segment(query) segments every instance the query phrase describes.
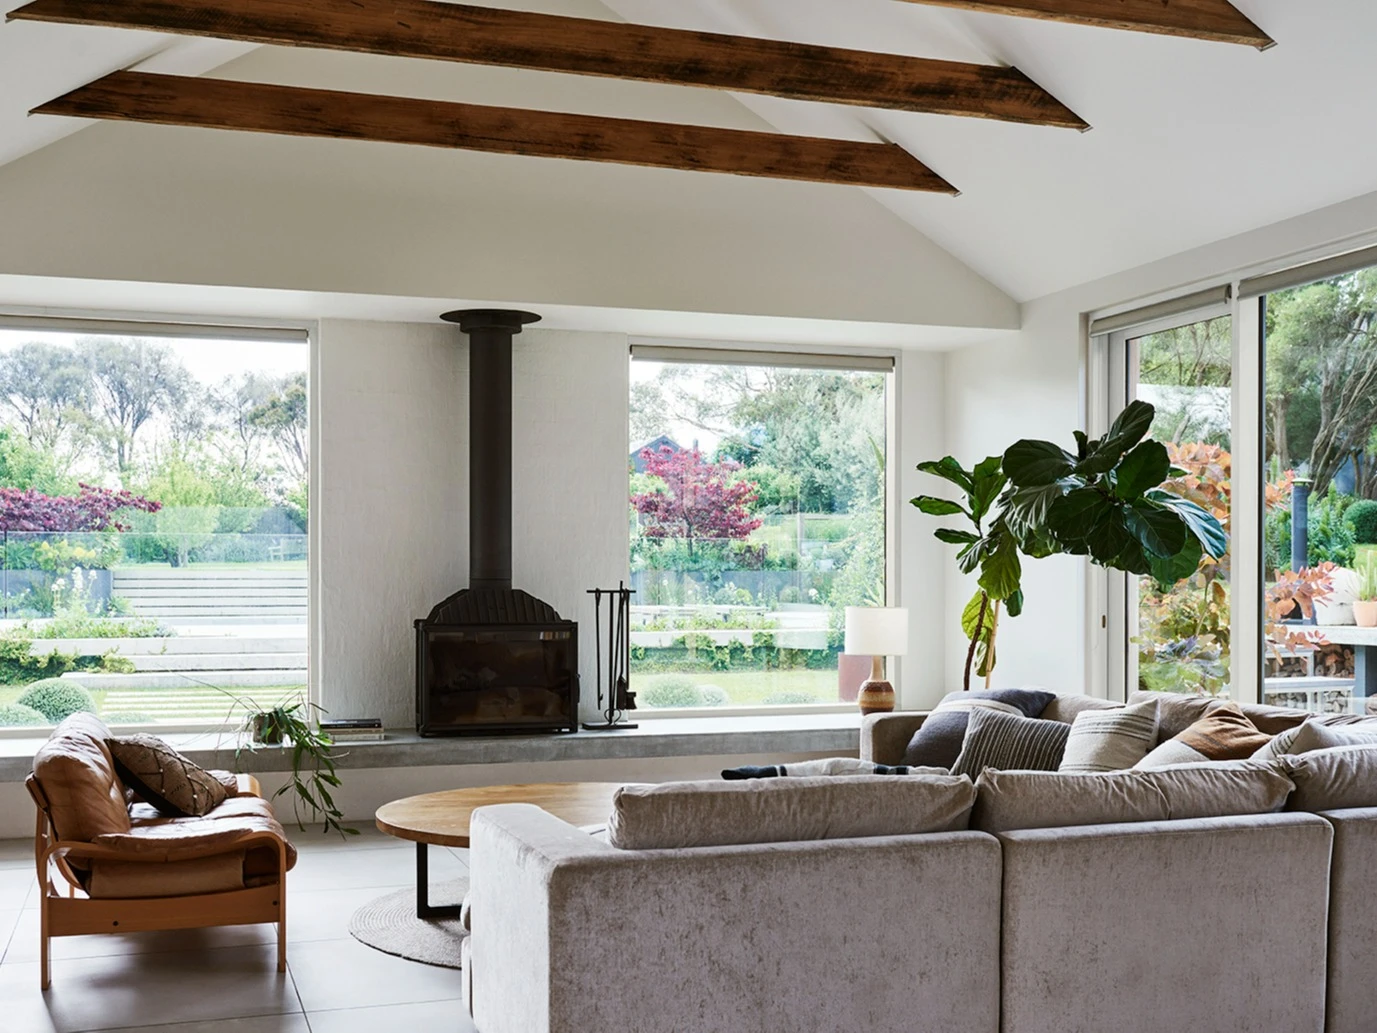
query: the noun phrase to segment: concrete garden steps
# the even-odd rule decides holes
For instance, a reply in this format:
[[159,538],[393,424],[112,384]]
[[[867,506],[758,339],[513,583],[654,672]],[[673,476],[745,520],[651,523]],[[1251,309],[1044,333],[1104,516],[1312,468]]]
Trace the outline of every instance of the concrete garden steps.
[[307,677],[306,668],[288,669],[176,672],[101,673],[97,672],[68,672],[61,678],[90,689],[125,689],[148,688],[168,689],[191,688],[209,689],[217,686],[236,689],[260,686],[305,685]]
[[273,653],[305,653],[307,639],[304,627],[298,633],[282,635],[241,637],[230,635],[201,636],[189,635],[162,637],[106,639],[35,639],[30,650],[37,656],[56,650],[84,655],[100,655],[115,646],[120,654],[136,661],[140,655],[222,655],[232,653],[268,654]]
[[[157,689],[113,689],[106,692],[102,709],[106,715],[141,714],[155,719],[182,720],[222,720],[230,713],[235,701],[229,696],[204,688],[194,693]],[[280,689],[249,689],[236,693],[249,699],[256,705],[266,707],[294,699],[302,693],[303,688],[293,686]]]

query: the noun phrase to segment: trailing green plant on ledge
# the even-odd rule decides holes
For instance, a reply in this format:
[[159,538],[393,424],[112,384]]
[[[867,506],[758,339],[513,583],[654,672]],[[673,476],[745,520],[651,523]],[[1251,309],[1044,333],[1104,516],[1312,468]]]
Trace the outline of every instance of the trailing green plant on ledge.
[[1001,611],[1014,618],[1023,611],[1022,557],[1039,558],[1060,554],[1084,556],[1099,566],[1153,578],[1163,590],[1194,574],[1205,556],[1220,560],[1228,549],[1228,536],[1220,522],[1202,507],[1163,488],[1164,483],[1183,472],[1173,467],[1165,445],[1146,437],[1155,414],[1153,405],[1135,400],[1124,409],[1105,436],[1094,440],[1076,430],[1074,454],[1049,441],[1023,439],[968,471],[953,457],[920,464],[918,469],[953,483],[964,495],[964,503],[927,495],[910,500],[920,511],[933,516],[966,516],[973,530],[942,528],[934,533],[940,541],[959,546],[957,560],[963,572],[977,575],[977,591],[962,611],[962,626],[969,643],[963,685],[969,691],[972,669],[987,678],[996,666],[996,642]]
[[292,767],[290,780],[273,794],[272,799],[290,794],[298,827],[304,831],[307,821],[320,821],[326,834],[334,830],[343,836],[358,835],[360,830],[343,825],[343,815],[333,799],[331,790],[342,785],[336,773],[332,739],[316,726],[317,715],[325,712],[319,705],[302,697],[265,709],[246,699],[234,696],[236,708],[246,711],[242,726],[248,737],[242,738],[236,749],[236,767],[244,750],[254,753],[259,745],[280,746],[291,749]]

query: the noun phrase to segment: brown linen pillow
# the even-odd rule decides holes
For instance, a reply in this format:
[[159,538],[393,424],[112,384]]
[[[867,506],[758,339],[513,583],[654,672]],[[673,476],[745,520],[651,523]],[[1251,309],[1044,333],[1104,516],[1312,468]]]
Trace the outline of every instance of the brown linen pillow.
[[971,828],[992,833],[1024,829],[1051,828],[1270,813],[1282,810],[1294,785],[1279,765],[1251,761],[1188,765],[1151,771],[1134,770],[1089,774],[985,770],[977,781],[977,800],[971,819]]
[[1162,768],[1171,765],[1204,761],[1243,760],[1249,758],[1270,741],[1271,737],[1257,729],[1235,704],[1229,703],[1214,708],[1179,734],[1159,745],[1134,766],[1138,769]]
[[622,786],[615,794],[608,826],[609,842],[620,850],[661,849],[906,835],[967,829],[976,791],[970,779],[951,775],[861,776],[840,778],[827,776]]
[[164,741],[147,733],[106,739],[116,771],[120,777],[141,799],[155,807],[160,813],[173,817],[202,817],[224,802],[228,795],[225,785],[212,774],[180,754]]

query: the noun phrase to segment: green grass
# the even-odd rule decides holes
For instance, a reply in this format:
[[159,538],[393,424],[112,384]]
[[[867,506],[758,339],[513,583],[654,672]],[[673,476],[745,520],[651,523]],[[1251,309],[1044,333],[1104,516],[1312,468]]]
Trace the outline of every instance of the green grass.
[[[259,705],[270,706],[287,697],[305,693],[306,686],[299,684],[221,690],[212,686],[189,686],[185,687],[198,689],[195,701],[189,701],[180,711],[164,711],[158,719],[169,722],[184,721],[222,721],[235,709],[238,715],[244,711],[234,707],[232,696],[237,696]],[[151,695],[168,690],[148,689],[119,689],[117,713],[136,713],[143,709],[138,706],[137,694],[144,691]],[[0,685],[0,705],[16,702],[19,696],[27,689],[27,685]],[[90,693],[96,704],[98,714],[104,717],[110,690],[91,688]]]
[[[715,685],[726,692],[733,706],[763,706],[767,698],[782,693],[806,693],[812,695],[818,703],[839,703],[837,671],[798,669],[792,670],[725,672],[694,672],[688,675],[697,685]],[[646,687],[664,674],[632,673],[631,691]]]

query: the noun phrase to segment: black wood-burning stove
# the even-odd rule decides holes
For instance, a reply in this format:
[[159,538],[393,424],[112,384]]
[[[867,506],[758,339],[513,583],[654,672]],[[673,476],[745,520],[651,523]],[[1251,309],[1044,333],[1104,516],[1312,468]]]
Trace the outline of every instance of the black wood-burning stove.
[[417,729],[423,737],[522,731],[574,732],[578,727],[578,624],[562,619],[550,605],[511,586],[512,428],[512,339],[524,326],[540,318],[530,313],[496,310],[468,310],[444,314],[444,320],[457,323],[470,341],[470,585],[437,605],[426,619],[417,621]]

